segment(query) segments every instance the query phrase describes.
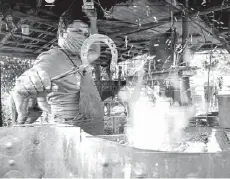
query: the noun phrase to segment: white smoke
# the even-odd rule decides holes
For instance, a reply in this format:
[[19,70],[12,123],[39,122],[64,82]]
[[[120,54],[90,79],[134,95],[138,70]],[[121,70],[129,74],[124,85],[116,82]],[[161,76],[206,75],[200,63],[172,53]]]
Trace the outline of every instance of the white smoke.
[[[188,125],[189,118],[193,116],[194,112],[192,107],[181,107],[177,104],[171,105],[169,99],[164,97],[161,97],[149,87],[143,87],[143,80],[144,70],[143,65],[138,74],[138,80],[134,87],[126,87],[118,93],[119,98],[126,102],[128,102],[130,107],[130,112],[128,121],[127,136],[130,144],[134,147],[145,149],[157,150],[161,150],[162,146],[166,145],[169,146],[174,143],[178,143],[181,141],[183,129]],[[174,86],[179,89],[180,87],[177,81],[178,81],[176,76],[171,79],[172,82],[175,82]],[[151,91],[149,96],[146,91]],[[155,102],[153,101],[152,96],[155,98]]]

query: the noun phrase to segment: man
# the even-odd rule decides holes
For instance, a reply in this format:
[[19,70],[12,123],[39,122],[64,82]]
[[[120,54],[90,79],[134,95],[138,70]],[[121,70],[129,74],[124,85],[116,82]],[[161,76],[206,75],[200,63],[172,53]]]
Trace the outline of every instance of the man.
[[[99,94],[93,80],[90,66],[81,73],[67,76],[51,83],[51,79],[54,77],[64,73],[69,70],[82,64],[83,63],[80,58],[80,52],[82,44],[89,35],[89,33],[93,34],[97,33],[97,18],[96,13],[92,13],[91,11],[85,11],[85,13],[89,19],[90,23],[90,32],[88,24],[75,18],[71,10],[69,10],[63,14],[60,19],[58,31],[58,42],[59,48],[54,48],[38,56],[32,68],[21,76],[17,80],[15,89],[12,94],[15,102],[16,108],[19,114],[18,121],[19,124],[23,124],[26,122],[26,118],[29,114],[29,110],[24,110],[26,104],[29,98],[33,96],[38,96],[38,103],[46,103],[43,96],[47,96],[47,100],[50,106],[50,110],[52,115],[52,122],[60,124],[68,124],[81,127],[86,132],[96,135],[103,134],[104,132],[103,113],[103,105]],[[100,47],[98,43],[92,45],[88,53],[88,60],[91,62],[97,59],[100,55]]]

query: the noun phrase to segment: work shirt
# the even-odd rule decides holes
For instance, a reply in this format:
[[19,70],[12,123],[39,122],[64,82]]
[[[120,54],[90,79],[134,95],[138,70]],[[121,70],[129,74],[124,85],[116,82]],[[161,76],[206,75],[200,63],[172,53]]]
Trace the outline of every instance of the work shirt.
[[[48,102],[51,106],[52,116],[57,119],[71,119],[75,118],[75,121],[71,121],[71,124],[81,127],[87,132],[91,134],[103,134],[104,130],[103,115],[104,117],[103,105],[98,91],[95,85],[92,75],[87,74],[82,76],[78,73],[67,76],[53,82],[58,86],[58,89],[49,93],[47,96]],[[32,68],[36,69],[40,69],[48,73],[48,74],[51,79],[64,73],[70,70],[75,66],[79,66],[81,63],[79,57],[71,60],[69,56],[63,51],[59,49],[52,49],[39,55]]]
[[[79,112],[78,106],[79,102],[80,94],[80,78],[81,80],[80,74],[76,73],[78,74],[69,75],[65,77],[55,81],[54,82],[58,87],[57,91],[54,91],[48,94],[47,98],[48,102],[51,106],[51,110],[53,115],[57,117],[74,118]],[[40,55],[39,55],[32,68],[36,70],[39,69],[46,71],[51,79],[68,71],[74,67],[74,65],[68,57],[62,50],[58,49],[51,49],[50,51],[44,52]],[[74,60],[71,60],[76,63],[77,66],[79,66],[80,62],[79,58]]]

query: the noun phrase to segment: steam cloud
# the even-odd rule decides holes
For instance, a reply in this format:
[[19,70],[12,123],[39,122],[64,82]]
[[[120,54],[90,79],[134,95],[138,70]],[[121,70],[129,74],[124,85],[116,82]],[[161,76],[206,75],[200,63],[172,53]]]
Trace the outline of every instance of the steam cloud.
[[[120,99],[124,101],[129,103],[130,110],[128,122],[127,135],[130,145],[134,147],[145,149],[157,150],[161,150],[165,146],[169,147],[174,143],[179,143],[182,137],[182,133],[184,128],[188,125],[189,119],[194,115],[194,111],[192,107],[181,107],[176,103],[171,106],[168,99],[162,96],[159,96],[154,90],[149,87],[143,87],[144,65],[142,65],[138,72],[138,79],[134,87],[126,87],[120,91],[118,95]],[[180,84],[177,76],[173,76],[170,81],[175,88],[178,89],[180,88]],[[150,96],[155,96],[155,103],[151,97]]]

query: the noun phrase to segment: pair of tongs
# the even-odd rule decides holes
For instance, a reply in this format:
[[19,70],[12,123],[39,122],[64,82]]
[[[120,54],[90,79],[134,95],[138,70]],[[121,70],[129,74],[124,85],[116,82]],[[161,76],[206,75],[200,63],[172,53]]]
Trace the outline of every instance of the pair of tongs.
[[51,79],[51,82],[53,82],[60,79],[73,74],[77,74],[76,73],[84,71],[86,67],[87,68],[89,65],[90,64],[85,64],[83,65],[78,66],[80,67],[75,67],[68,71],[60,75],[56,76]]

